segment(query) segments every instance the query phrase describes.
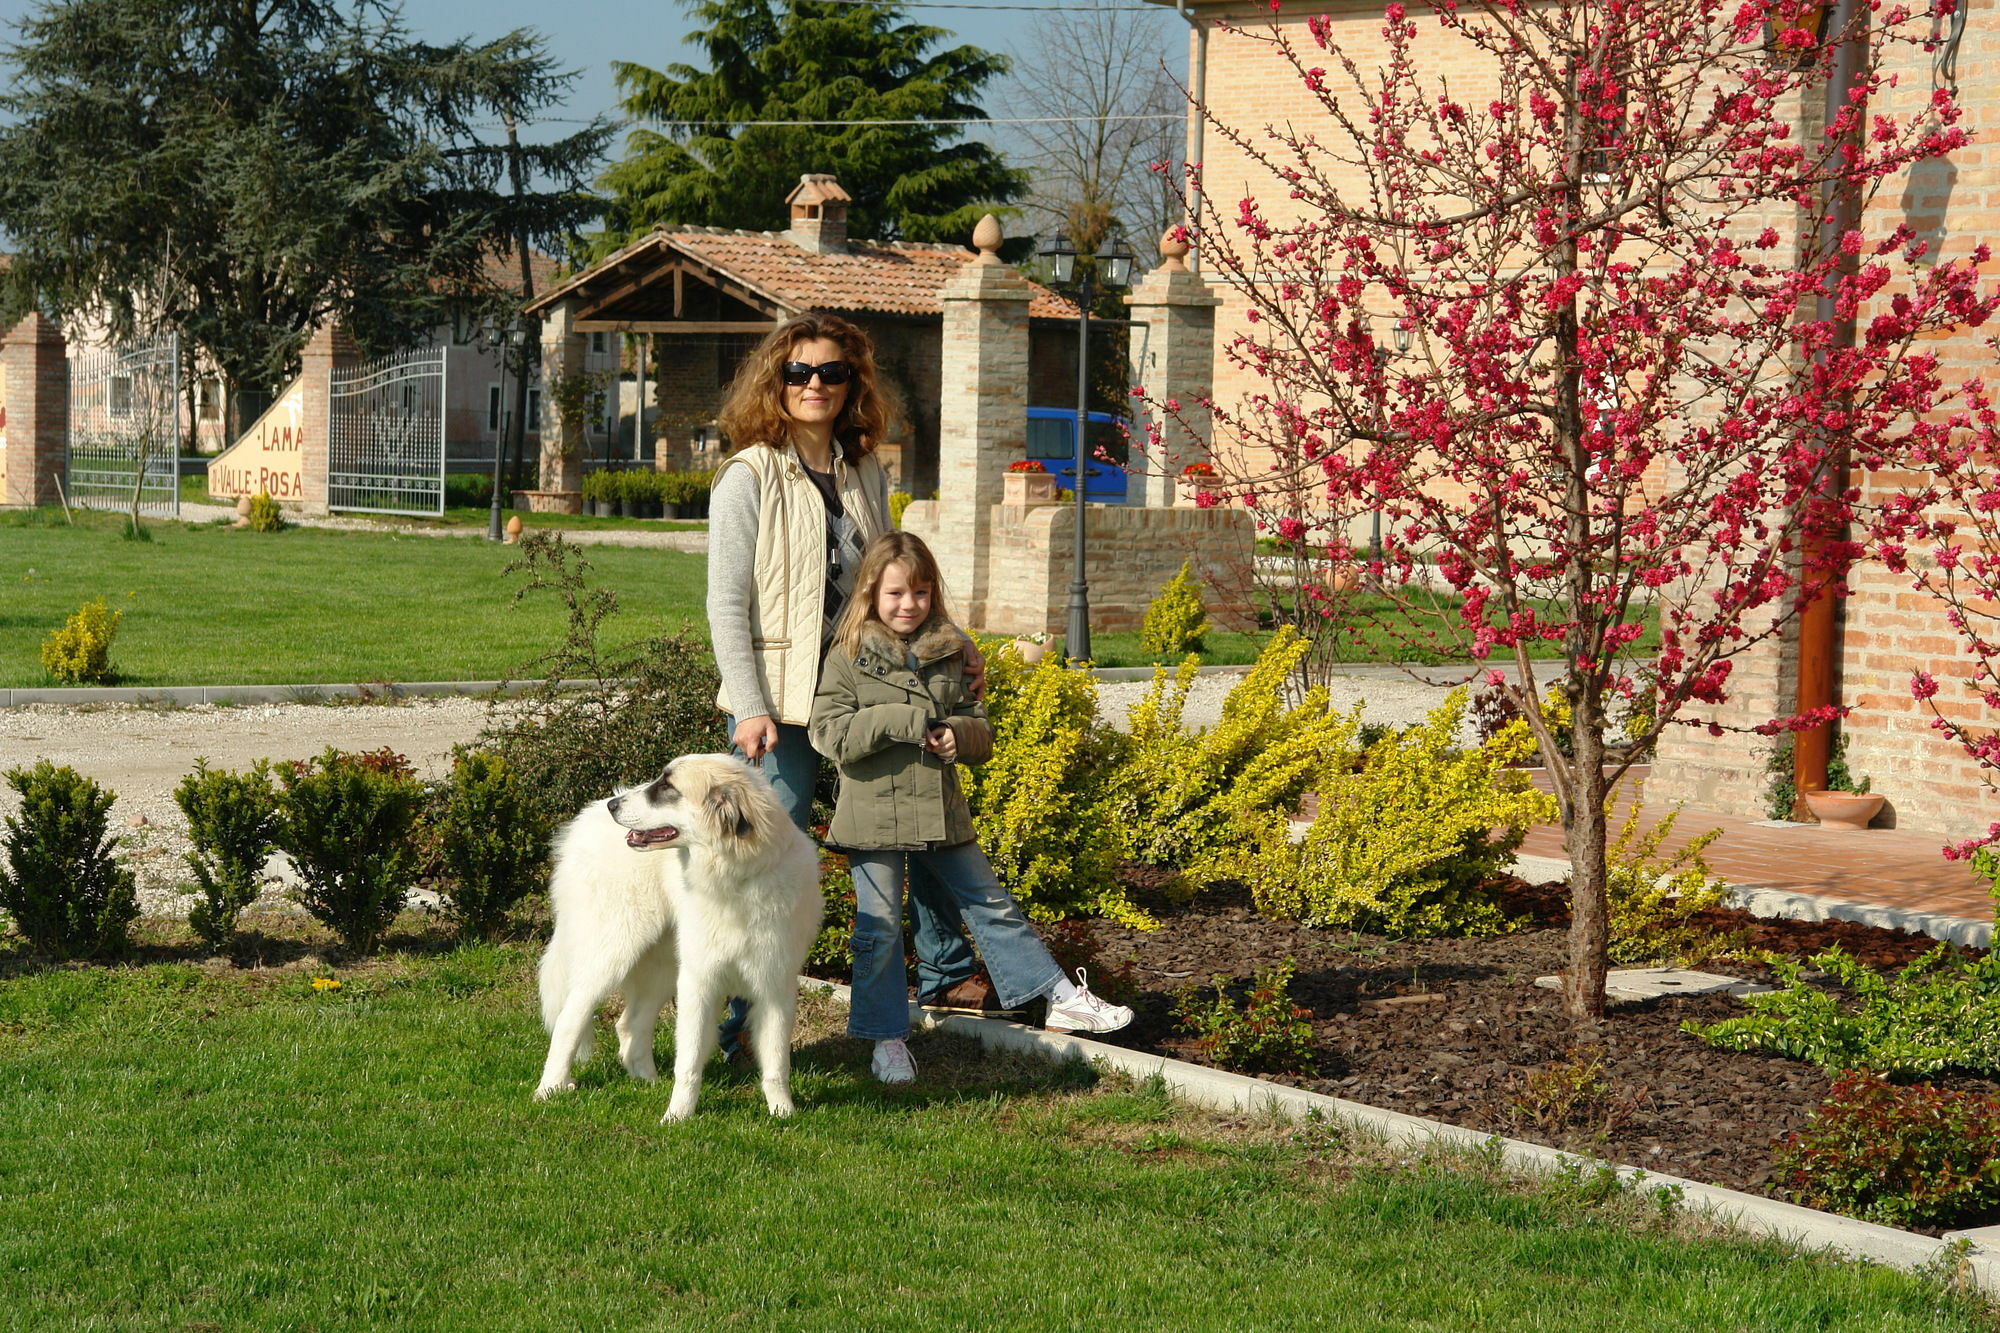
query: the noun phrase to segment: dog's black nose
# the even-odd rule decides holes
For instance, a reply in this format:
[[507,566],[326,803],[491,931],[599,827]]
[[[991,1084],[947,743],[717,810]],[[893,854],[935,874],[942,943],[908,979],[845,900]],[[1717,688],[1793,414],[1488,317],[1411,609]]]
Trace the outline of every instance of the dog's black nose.
[[607,804],[607,811],[615,817],[619,811],[622,801],[622,797],[614,797],[609,800]]

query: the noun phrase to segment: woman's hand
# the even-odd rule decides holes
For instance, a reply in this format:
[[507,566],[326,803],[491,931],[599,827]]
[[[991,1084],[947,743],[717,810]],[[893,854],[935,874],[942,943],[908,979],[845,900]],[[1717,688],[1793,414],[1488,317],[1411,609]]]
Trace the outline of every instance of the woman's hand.
[[778,739],[777,725],[769,714],[744,719],[738,723],[732,735],[732,744],[748,759],[754,762],[760,760],[775,749]]
[[986,682],[987,662],[977,644],[970,635],[965,635],[966,645],[964,651],[965,664],[964,683],[966,691],[974,701],[983,702]]
[[955,762],[958,751],[956,735],[949,726],[940,726],[927,733],[925,749],[937,755],[947,763]]

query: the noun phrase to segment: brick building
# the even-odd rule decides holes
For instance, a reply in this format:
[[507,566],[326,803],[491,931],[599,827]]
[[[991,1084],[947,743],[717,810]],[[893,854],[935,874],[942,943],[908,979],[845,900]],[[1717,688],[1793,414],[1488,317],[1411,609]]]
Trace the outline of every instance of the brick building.
[[[1980,700],[1956,682],[1966,660],[1938,602],[1910,589],[1909,579],[1870,563],[1853,572],[1853,595],[1839,607],[1835,697],[1853,710],[1843,725],[1849,766],[1890,798],[1879,821],[1955,837],[1982,833],[2000,810],[1978,767],[1930,729],[1928,710],[1910,697],[1909,675],[1922,668],[1952,682],[1936,702],[1951,714],[1983,727],[1995,725]],[[1958,101],[1975,133],[1974,144],[1942,161],[1925,164],[1880,191],[1861,225],[1871,238],[1906,222],[1943,258],[1963,257],[1980,241],[2000,235],[2000,160],[1987,145],[2000,125],[2000,87],[1984,78],[2000,51],[1995,0],[1969,0],[1963,34],[1943,56],[1911,46],[1892,48],[1883,71],[1895,77],[1870,100],[1870,115],[1907,116],[1926,102],[1937,80],[1953,77],[1946,55],[1954,57]],[[1386,48],[1382,0],[1329,0],[1298,7],[1194,0],[1152,0],[1175,7],[1190,20],[1188,86],[1197,89],[1215,120],[1253,135],[1267,124],[1307,131],[1328,121],[1324,109],[1269,38],[1273,25],[1305,52],[1317,50],[1306,23],[1324,14],[1335,41],[1364,73],[1379,65]],[[1656,803],[1680,798],[1730,813],[1761,814],[1766,779],[1762,739],[1732,734],[1717,738],[1688,727],[1664,739],[1649,790]],[[1286,217],[1289,189],[1268,168],[1190,112],[1188,160],[1203,163],[1205,187],[1216,206],[1208,225],[1224,225],[1241,197],[1254,195],[1272,218]],[[1793,711],[1799,693],[1797,632],[1789,630],[1779,643],[1737,661],[1731,704],[1715,712],[1718,720],[1739,726]],[[1423,73],[1432,84],[1448,80],[1454,99],[1476,107],[1497,81],[1490,59],[1468,44],[1425,40]],[[1230,362],[1224,350],[1232,338],[1250,330],[1242,295],[1205,273],[1221,303],[1217,314],[1213,379],[1219,403],[1242,401],[1260,382]],[[1936,344],[1950,378],[1992,372],[1994,354],[1977,331]],[[1820,108],[1806,99],[1798,110],[1800,136],[1820,132]],[[1214,447],[1227,452],[1233,443],[1223,436]],[[1878,490],[1895,480],[1871,480]]]
[[[812,309],[840,313],[866,329],[875,343],[879,368],[902,404],[908,432],[882,453],[902,488],[922,496],[937,488],[942,307],[938,292],[975,254],[958,246],[849,242],[846,226],[849,197],[831,176],[807,175],[784,202],[791,213],[786,230],[757,232],[695,226],[663,227],[545,292],[527,310],[543,317],[545,358],[577,355],[577,345],[618,334],[639,334],[651,346],[638,363],[648,371],[638,394],[649,400],[648,424],[658,446],[640,451],[663,467],[711,466],[729,451],[715,424],[722,397],[738,366],[760,337],[787,317]],[[1065,407],[1074,400],[1075,310],[1069,302],[1038,286],[1030,306],[1030,402]]]

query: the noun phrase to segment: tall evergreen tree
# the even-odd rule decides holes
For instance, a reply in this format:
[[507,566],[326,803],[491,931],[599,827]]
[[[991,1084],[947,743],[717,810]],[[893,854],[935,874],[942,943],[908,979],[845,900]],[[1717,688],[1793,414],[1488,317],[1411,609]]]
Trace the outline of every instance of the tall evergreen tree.
[[[979,216],[1025,194],[1027,175],[1009,166],[990,145],[964,140],[961,123],[987,118],[975,99],[986,83],[1007,71],[1007,58],[968,45],[935,50],[951,36],[945,29],[908,22],[898,6],[827,3],[817,0],[682,0],[704,27],[690,37],[708,55],[708,70],[675,63],[660,71],[624,61],[613,65],[626,113],[641,125],[628,136],[626,158],[607,170],[600,183],[611,199],[597,251],[604,254],[664,223],[769,228],[780,202],[805,172],[831,172],[851,196],[849,235],[879,240],[965,240]],[[752,121],[916,121],[937,123],[822,126],[743,124]]]
[[103,325],[116,335],[170,327],[215,361],[231,387],[233,407],[278,388],[316,324],[336,318],[370,350],[414,343],[455,305],[496,303],[487,261],[520,241],[559,246],[601,210],[585,187],[611,134],[606,124],[519,150],[538,191],[517,196],[508,186],[509,146],[494,131],[504,118],[529,119],[562,99],[573,76],[554,68],[539,36],[523,29],[489,42],[419,43],[406,32],[397,10],[374,0],[49,0],[22,22],[0,129],[0,223],[16,240],[8,300]]

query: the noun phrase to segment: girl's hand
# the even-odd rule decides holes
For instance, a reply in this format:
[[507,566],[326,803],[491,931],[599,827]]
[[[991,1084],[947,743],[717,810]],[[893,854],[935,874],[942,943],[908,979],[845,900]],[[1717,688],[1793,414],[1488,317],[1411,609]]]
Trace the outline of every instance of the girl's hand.
[[929,731],[924,747],[948,763],[956,760],[958,748],[955,733],[948,727],[942,726]]
[[772,717],[767,714],[744,719],[737,724],[732,736],[732,743],[747,759],[756,762],[774,750],[778,740],[777,727]]

